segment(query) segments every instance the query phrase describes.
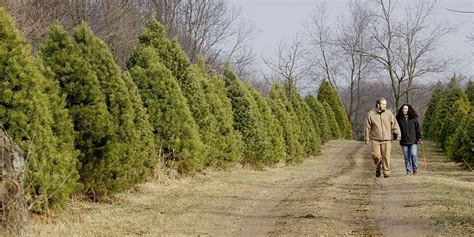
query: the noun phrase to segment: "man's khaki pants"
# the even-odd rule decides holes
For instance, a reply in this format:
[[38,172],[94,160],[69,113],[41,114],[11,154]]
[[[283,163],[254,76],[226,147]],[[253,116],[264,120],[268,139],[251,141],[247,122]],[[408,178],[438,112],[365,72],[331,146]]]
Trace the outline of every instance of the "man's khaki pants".
[[390,161],[391,145],[391,141],[385,141],[371,140],[371,154],[375,165],[377,170],[381,170],[385,175],[390,175]]

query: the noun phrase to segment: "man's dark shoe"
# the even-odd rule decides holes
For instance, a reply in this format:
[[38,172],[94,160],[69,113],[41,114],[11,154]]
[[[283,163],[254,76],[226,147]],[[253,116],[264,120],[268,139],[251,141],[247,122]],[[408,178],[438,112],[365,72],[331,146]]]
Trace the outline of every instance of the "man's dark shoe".
[[375,177],[380,177],[381,175],[381,171],[380,170],[376,170],[375,175],[377,176]]
[[384,178],[389,178],[391,176],[388,174],[384,174]]

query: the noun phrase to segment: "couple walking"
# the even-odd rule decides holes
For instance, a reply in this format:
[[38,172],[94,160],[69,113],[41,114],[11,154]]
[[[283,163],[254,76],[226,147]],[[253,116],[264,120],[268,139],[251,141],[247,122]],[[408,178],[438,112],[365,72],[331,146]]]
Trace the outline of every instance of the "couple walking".
[[376,177],[380,177],[383,172],[384,178],[390,177],[390,160],[392,133],[394,137],[400,144],[404,155],[406,172],[406,176],[417,175],[417,143],[423,143],[418,116],[410,104],[406,104],[402,105],[395,116],[387,109],[387,102],[383,97],[376,100],[376,107],[368,112],[365,123],[365,143],[371,145],[371,153],[376,169]]

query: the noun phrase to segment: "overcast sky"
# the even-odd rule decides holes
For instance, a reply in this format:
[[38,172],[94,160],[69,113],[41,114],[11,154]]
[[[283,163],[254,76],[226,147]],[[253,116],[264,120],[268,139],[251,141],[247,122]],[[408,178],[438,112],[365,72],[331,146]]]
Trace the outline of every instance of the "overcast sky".
[[[274,58],[280,41],[290,42],[298,32],[303,32],[303,23],[309,19],[312,11],[318,2],[324,2],[321,0],[229,0],[232,4],[241,9],[241,16],[246,20],[252,21],[260,32],[251,43],[257,56],[257,61],[261,65],[257,67],[267,70],[261,59],[262,57],[269,58]],[[440,55],[447,55],[462,60],[455,69],[451,69],[446,73],[450,75],[454,71],[468,75],[474,75],[474,42],[469,43],[466,38],[466,35],[473,34],[474,26],[474,14],[466,14],[447,11],[445,8],[455,9],[469,11],[474,11],[474,1],[470,0],[439,0],[433,15],[441,22],[446,22],[450,24],[459,26],[459,31],[444,38],[440,45]],[[343,14],[347,14],[348,10],[347,6],[348,0],[329,0],[325,2],[330,20],[334,20]],[[401,3],[406,2],[415,2],[412,0],[402,0]]]

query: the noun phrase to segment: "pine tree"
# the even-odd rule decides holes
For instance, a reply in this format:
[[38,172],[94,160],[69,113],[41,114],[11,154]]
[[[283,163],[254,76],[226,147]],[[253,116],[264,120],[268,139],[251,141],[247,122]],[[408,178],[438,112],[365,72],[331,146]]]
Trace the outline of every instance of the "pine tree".
[[471,104],[471,106],[474,106],[474,82],[470,80],[467,85],[466,91],[465,92],[468,97],[469,100]]
[[133,175],[140,179],[136,181],[140,181],[148,176],[150,172],[154,169],[158,159],[158,150],[154,141],[153,128],[150,123],[149,116],[141,98],[137,85],[133,81],[129,73],[130,72],[124,72],[122,76],[127,88],[133,108],[133,123],[136,131],[131,135],[130,139],[132,148],[130,151],[135,157],[139,157],[142,159],[135,159],[136,164],[131,165],[134,167],[143,167],[143,169],[135,169]]
[[452,108],[457,100],[461,99],[467,101],[467,97],[461,89],[458,84],[457,80],[454,76],[449,83],[447,88],[442,92],[439,102],[437,104],[433,118],[433,123],[430,125],[439,129],[434,129],[432,134],[434,141],[441,145],[442,148],[445,149],[448,141],[447,137],[453,134],[453,127],[457,126],[453,124],[459,122],[452,119],[453,114],[450,114]]
[[206,66],[202,58],[197,65],[193,66],[194,73],[200,78],[201,85],[206,95],[206,100],[209,105],[210,111],[215,118],[216,123],[213,127],[217,130],[213,131],[214,136],[209,136],[208,145],[208,149],[212,149],[209,153],[213,158],[207,160],[210,162],[209,166],[220,168],[226,168],[240,161],[242,154],[243,144],[240,134],[234,130],[233,123],[232,107],[230,102],[226,95],[224,81],[222,81],[215,71]]
[[84,22],[76,28],[73,37],[79,49],[80,56],[90,64],[93,72],[96,76],[99,82],[101,91],[105,96],[106,105],[112,119],[113,133],[108,139],[108,151],[109,155],[107,160],[102,160],[98,163],[94,162],[93,166],[89,169],[82,170],[83,176],[89,176],[92,180],[91,186],[96,194],[101,193],[107,194],[124,190],[143,180],[146,176],[144,160],[149,158],[152,153],[145,153],[146,157],[141,153],[136,152],[137,147],[143,147],[147,144],[140,144],[141,140],[135,140],[139,132],[134,122],[134,116],[135,112],[128,91],[127,86],[123,80],[121,70],[104,42],[97,38]]
[[469,140],[469,131],[463,129],[466,129],[468,125],[469,121],[469,115],[472,115],[471,111],[471,107],[468,101],[463,98],[461,98],[454,103],[453,107],[450,108],[449,113],[452,114],[451,118],[445,124],[445,135],[443,143],[448,153],[448,157],[458,162],[462,162],[464,152],[459,151],[464,145],[460,142],[463,140]]
[[341,137],[341,133],[337,122],[335,118],[334,112],[332,110],[329,104],[325,101],[323,101],[322,104],[325,110],[325,114],[326,113],[329,125],[332,135],[332,139],[337,139]]
[[321,141],[323,145],[325,143],[330,140],[331,140],[332,136],[331,129],[330,130],[328,119],[325,110],[323,106],[314,96],[310,95],[309,95],[305,97],[305,101],[311,109],[315,117],[313,117],[313,122],[317,127],[318,125],[321,137]]
[[205,151],[211,151],[204,157],[209,157],[207,163],[212,163],[212,160],[217,159],[216,155],[220,152],[213,146],[215,141],[220,139],[218,132],[218,127],[216,118],[212,114],[200,81],[200,75],[193,70],[190,62],[186,54],[181,48],[177,40],[169,40],[166,35],[164,28],[157,20],[151,20],[147,25],[139,37],[139,42],[137,47],[153,47],[158,55],[160,60],[172,73],[177,80],[186,99],[193,117],[199,128],[199,134],[206,147]]
[[254,88],[247,84],[246,86],[252,96],[252,98],[256,101],[258,109],[260,113],[262,121],[264,133],[265,144],[270,146],[265,149],[268,149],[268,156],[263,163],[268,164],[274,164],[279,162],[285,158],[285,150],[283,134],[282,127],[281,127],[267,102]]
[[453,77],[446,88],[442,87],[441,83],[437,84],[430,101],[425,117],[423,128],[426,137],[435,141],[448,153],[448,157],[456,161],[462,162],[464,158],[468,163],[473,161],[472,141],[473,133],[472,104],[469,103],[468,96],[459,87],[456,77]]
[[469,115],[470,105],[469,101],[468,101],[466,96],[462,96],[451,105],[448,107],[447,112],[448,116],[444,118],[443,126],[441,127],[442,131],[440,139],[441,143],[441,147],[448,151],[452,136],[454,135],[458,127],[460,127],[464,119]]
[[239,81],[236,75],[230,67],[226,66],[223,74],[223,78],[225,83],[227,96],[231,101],[234,120],[234,128],[242,134],[242,139],[244,143],[243,156],[243,162],[251,164],[258,168],[262,166],[264,161],[267,159],[269,151],[266,150],[265,137],[261,116],[259,112],[258,106],[248,90]]
[[460,123],[451,139],[450,145],[448,151],[448,157],[453,160],[460,162],[464,161],[474,165],[474,150],[472,149],[474,138],[474,112],[471,106],[470,112],[461,119]]
[[326,101],[333,111],[341,133],[342,138],[348,139],[352,139],[352,129],[347,115],[345,111],[344,106],[335,88],[330,85],[328,81],[323,81],[320,86],[318,93],[318,98],[321,102]]
[[178,83],[170,71],[161,63],[155,49],[151,47],[141,47],[136,49],[132,57],[134,65],[129,64],[131,76],[139,89],[144,105],[148,110],[150,118],[150,122],[154,130],[155,142],[161,150],[166,159],[167,165],[177,170],[181,173],[188,173],[200,170],[204,167],[205,158],[204,145],[199,137],[198,128],[192,116]]
[[61,178],[56,181],[58,186],[62,182],[68,183],[61,188],[62,190],[55,192],[49,199],[49,203],[53,205],[55,209],[62,209],[69,199],[71,193],[81,190],[81,186],[79,182],[79,173],[77,167],[79,165],[78,158],[80,151],[75,149],[75,138],[73,121],[66,106],[66,102],[65,97],[62,93],[60,88],[58,82],[54,80],[54,75],[49,68],[44,68],[42,65],[42,69],[46,84],[44,94],[50,97],[48,101],[50,110],[52,114],[52,121],[51,128],[54,135],[57,139],[57,148],[60,154],[60,158],[66,166],[61,168],[65,170],[56,170],[62,172]]
[[[41,72],[41,64],[31,55],[31,49],[26,40],[19,32],[12,20],[8,15],[4,8],[0,7],[0,57],[0,121],[8,133],[25,152],[27,168],[25,176],[25,193],[27,201],[34,211],[46,211],[50,208],[60,209],[67,203],[70,193],[78,189],[76,163],[76,153],[70,143],[71,128],[67,113],[62,106],[62,100],[56,89],[54,84],[46,80]],[[44,93],[51,93],[49,97]]]
[[321,141],[319,133],[319,128],[315,127],[310,116],[310,112],[311,110],[308,106],[301,98],[299,94],[294,86],[287,83],[285,84],[286,90],[288,95],[292,95],[288,99],[292,105],[294,109],[297,118],[297,122],[300,128],[300,134],[299,141],[304,147],[305,154],[309,156],[319,154],[321,150]]
[[439,82],[438,82],[435,87],[429,102],[428,107],[424,115],[423,124],[422,126],[425,139],[434,139],[433,135],[434,131],[435,130],[433,125],[434,123],[434,116],[436,108],[441,98],[441,95],[443,91],[443,87],[441,83]]
[[293,109],[286,96],[283,89],[278,84],[274,84],[269,94],[269,104],[272,112],[278,120],[279,124],[282,128],[282,132],[285,144],[286,158],[286,162],[301,161],[304,155],[304,148],[300,143],[298,139],[299,132],[295,115]]
[[69,110],[74,126],[76,132],[75,141],[75,146],[80,152],[79,156],[81,181],[84,185],[83,190],[92,197],[97,198],[102,194],[107,192],[109,183],[103,181],[112,177],[106,172],[102,173],[98,166],[118,163],[110,162],[117,158],[113,153],[114,149],[111,145],[110,140],[113,136],[116,129],[112,117],[107,109],[106,98],[101,89],[100,83],[95,72],[89,62],[82,56],[79,48],[72,37],[63,29],[59,25],[55,25],[49,32],[47,43],[41,48],[40,55],[44,63],[54,74],[54,80],[58,82],[62,92],[66,99],[66,106]]
[[321,132],[319,127],[316,121],[318,120],[318,119],[309,106],[305,101],[301,99],[302,107],[303,105],[304,112],[309,118],[307,126],[309,126],[312,131],[313,129],[312,133],[314,133],[314,142],[312,143],[312,147],[310,150],[312,151],[312,155],[317,155],[321,153],[321,143],[322,145],[321,136]]

